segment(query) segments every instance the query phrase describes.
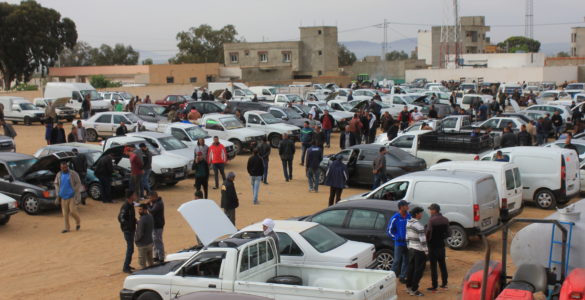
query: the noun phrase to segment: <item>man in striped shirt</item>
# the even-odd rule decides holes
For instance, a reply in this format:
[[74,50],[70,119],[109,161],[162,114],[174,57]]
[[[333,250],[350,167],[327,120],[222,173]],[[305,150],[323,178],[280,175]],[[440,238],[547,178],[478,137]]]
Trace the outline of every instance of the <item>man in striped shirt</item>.
[[424,294],[418,290],[420,281],[423,275],[426,263],[428,252],[427,244],[424,226],[418,221],[422,218],[424,210],[420,207],[415,207],[410,211],[411,219],[407,221],[406,230],[406,234],[409,262],[407,276],[407,282],[406,284],[408,293],[413,296],[424,296]]

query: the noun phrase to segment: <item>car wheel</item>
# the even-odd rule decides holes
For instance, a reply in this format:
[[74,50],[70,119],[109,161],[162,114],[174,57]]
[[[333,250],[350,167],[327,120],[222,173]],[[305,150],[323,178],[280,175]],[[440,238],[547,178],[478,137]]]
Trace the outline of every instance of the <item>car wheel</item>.
[[234,148],[236,152],[236,154],[241,155],[243,151],[243,147],[242,143],[239,140],[235,139],[231,139],[233,140],[228,140],[234,144]]
[[149,177],[148,183],[149,183],[150,188],[154,190],[158,186],[156,175],[152,174]]
[[140,300],[161,300],[161,297],[155,292],[149,291],[147,291],[142,293],[135,299]]
[[4,216],[0,218],[0,226],[7,224],[10,219],[10,215],[4,215]]
[[98,182],[93,182],[95,183],[91,183],[88,188],[88,192],[90,196],[92,199],[97,201],[101,200],[102,194],[102,188],[100,183]]
[[276,148],[278,148],[282,140],[282,138],[280,134],[274,134],[270,136],[270,141],[271,147]]
[[451,225],[450,224],[449,229],[451,233],[449,237],[447,237],[446,241],[449,247],[454,250],[460,250],[466,247],[469,241],[468,236],[465,230],[459,225]]
[[25,116],[24,119],[24,124],[28,126],[28,125],[32,125],[30,124],[32,123],[30,118],[29,116]]
[[325,185],[326,170],[321,169],[319,173],[319,184],[323,185],[324,183]]
[[93,129],[87,129],[86,132],[86,137],[89,142],[97,142],[98,138],[97,132]]
[[391,250],[387,249],[383,249],[376,252],[375,256],[376,264],[375,268],[381,270],[386,270],[388,271],[392,269],[393,259],[393,254]]
[[550,190],[546,189],[542,189],[537,192],[534,197],[534,200],[536,204],[539,208],[546,209],[551,209],[555,207],[556,205],[556,198],[555,196]]
[[29,194],[25,194],[22,198],[22,207],[27,214],[34,215],[38,214],[40,210],[40,205],[39,200],[35,195],[28,193]]

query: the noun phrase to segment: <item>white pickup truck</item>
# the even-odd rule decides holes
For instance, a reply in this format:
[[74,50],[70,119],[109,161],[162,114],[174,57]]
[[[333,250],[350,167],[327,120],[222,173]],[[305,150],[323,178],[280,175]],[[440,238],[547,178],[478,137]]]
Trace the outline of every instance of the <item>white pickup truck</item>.
[[288,103],[296,103],[300,104],[301,100],[303,100],[299,95],[295,94],[275,94],[273,104],[276,106],[287,106]]
[[213,113],[215,114],[206,114],[200,119],[200,123],[209,134],[211,136],[217,136],[221,139],[227,140],[233,143],[237,154],[241,154],[245,148],[251,150],[252,142],[259,143],[265,135],[264,132],[254,129],[245,127],[234,115]]
[[[256,239],[245,239],[231,238],[212,243],[188,259],[163,263],[134,273],[126,278],[120,294],[120,300],[141,299],[157,299],[170,300],[189,293],[205,291],[231,292],[261,296],[282,300],[313,299],[351,299],[392,300],[397,299],[396,290],[396,278],[393,272],[378,270],[354,269],[335,267],[311,266],[279,263],[280,259],[273,239],[268,236]],[[194,200],[179,206],[179,213],[186,210],[195,211],[205,211],[207,217],[211,218],[222,213],[213,200]]]
[[283,120],[275,117],[269,112],[253,110],[255,111],[248,111],[244,113],[244,118],[246,122],[246,127],[254,129],[262,132],[266,135],[271,146],[277,148],[282,140],[284,133],[288,134],[291,139],[299,141],[300,135],[300,127],[293,125],[285,124]]

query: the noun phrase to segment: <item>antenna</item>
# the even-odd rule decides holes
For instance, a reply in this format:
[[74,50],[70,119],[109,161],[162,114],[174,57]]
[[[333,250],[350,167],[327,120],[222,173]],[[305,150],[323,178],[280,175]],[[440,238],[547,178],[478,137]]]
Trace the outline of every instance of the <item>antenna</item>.
[[533,17],[534,17],[533,13],[534,5],[533,0],[526,0],[526,4],[525,25],[525,37],[532,39],[533,39],[533,33],[534,28]]
[[459,18],[459,4],[458,0],[443,0],[443,23],[441,27],[440,38],[440,44],[439,67],[443,68],[450,67],[457,67],[461,53],[461,26]]

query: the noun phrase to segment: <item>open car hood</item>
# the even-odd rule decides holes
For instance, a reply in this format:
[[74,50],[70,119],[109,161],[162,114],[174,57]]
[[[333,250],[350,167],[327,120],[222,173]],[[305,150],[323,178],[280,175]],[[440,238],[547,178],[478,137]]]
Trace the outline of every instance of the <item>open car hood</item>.
[[114,146],[110,148],[103,152],[101,156],[96,160],[92,166],[92,168],[95,168],[97,164],[105,155],[110,154],[113,159],[115,164],[118,164],[123,157],[124,145],[120,145],[118,146]]
[[68,102],[71,98],[69,97],[60,97],[62,98],[58,98],[54,100],[53,99],[52,105],[54,105],[56,107],[64,107]]
[[220,237],[227,235],[231,235],[237,232],[236,228],[213,200],[201,199],[199,200],[193,200],[183,204],[178,209],[179,212],[197,235],[202,243],[206,246]]
[[43,171],[49,171],[56,175],[60,170],[60,161],[65,160],[69,160],[76,156],[73,152],[64,151],[62,152],[58,152],[39,158],[36,163],[31,166],[22,176],[22,177],[26,179],[30,179],[30,175],[36,172]]

